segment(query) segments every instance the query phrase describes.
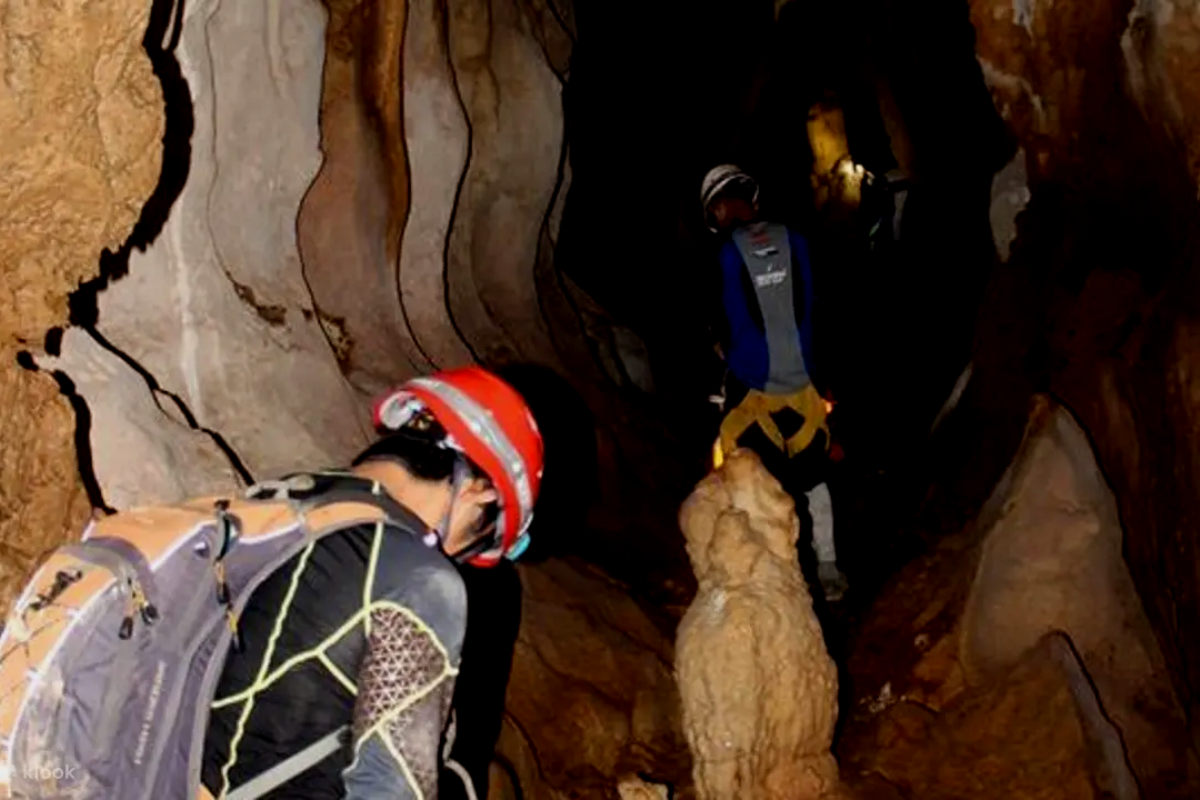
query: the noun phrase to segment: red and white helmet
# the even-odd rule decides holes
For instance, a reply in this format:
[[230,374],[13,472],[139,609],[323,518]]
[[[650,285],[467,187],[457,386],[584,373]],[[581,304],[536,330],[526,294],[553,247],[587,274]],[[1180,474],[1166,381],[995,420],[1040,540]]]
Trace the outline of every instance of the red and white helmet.
[[381,430],[399,430],[419,412],[427,410],[448,433],[444,444],[464,454],[486,474],[499,495],[499,510],[493,546],[468,560],[475,566],[493,566],[502,558],[516,559],[528,545],[528,533],[543,474],[544,445],[538,427],[524,398],[509,384],[485,369],[471,366],[411,379],[378,399],[374,407],[374,425]]

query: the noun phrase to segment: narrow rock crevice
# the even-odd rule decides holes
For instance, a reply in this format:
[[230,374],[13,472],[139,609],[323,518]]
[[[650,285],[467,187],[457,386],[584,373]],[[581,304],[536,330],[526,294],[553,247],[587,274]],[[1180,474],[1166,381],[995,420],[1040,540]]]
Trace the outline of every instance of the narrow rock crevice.
[[[401,260],[404,233],[407,229],[413,200],[410,196],[398,225],[394,274],[396,297],[403,322],[410,338],[426,365],[412,365],[419,371],[426,369],[439,370],[446,366],[439,363],[426,348],[412,322],[404,296]],[[412,166],[407,144],[406,136],[402,134],[399,138],[399,146],[404,154],[404,181],[411,195],[412,178]],[[405,135],[403,128],[404,98],[404,71],[401,67],[399,85],[400,99],[397,110],[401,118],[396,121]],[[404,27],[400,34],[403,49],[407,40],[411,12],[410,8],[405,15]],[[444,6],[439,5],[443,15],[445,14]]]
[[461,111],[466,133],[465,159],[457,182],[442,253],[443,300],[446,316],[458,337],[475,361],[482,363],[483,359],[460,325],[453,310],[450,270],[450,254],[454,231],[471,168],[475,137],[473,124],[462,90],[452,54],[450,38],[450,10],[447,2],[442,0],[438,5],[443,46],[447,55],[448,67],[456,100]]
[[116,513],[114,509],[106,502],[96,474],[90,439],[92,424],[91,412],[85,400],[77,391],[72,379],[63,372],[58,370],[50,371],[42,370],[36,363],[32,354],[27,351],[20,351],[17,356],[17,363],[21,367],[32,372],[44,372],[54,379],[63,395],[71,405],[76,422],[73,436],[78,467],[78,473],[92,508],[111,514]]
[[85,329],[91,338],[103,348],[119,358],[139,375],[145,383],[157,407],[165,413],[170,414],[162,405],[160,397],[168,398],[190,428],[208,436],[224,454],[232,467],[248,487],[256,481],[240,456],[222,435],[218,432],[200,425],[197,418],[181,397],[163,388],[153,374],[134,358],[114,345],[96,329]]
[[98,276],[83,283],[68,296],[69,320],[72,325],[92,330],[99,322],[99,295],[110,283],[128,275],[130,256],[135,249],[142,253],[160,235],[169,217],[172,207],[181,194],[188,178],[191,161],[191,138],[196,124],[190,91],[175,53],[182,31],[186,0],[153,0],[148,26],[142,43],[163,92],[165,122],[163,136],[162,169],[158,184],[144,205],[137,221],[123,245],[114,252],[106,248],[100,254]]
[[[529,753],[536,771],[537,777],[544,783],[547,777],[544,766],[541,762],[534,740],[525,727],[515,715],[506,709],[503,716],[503,721],[509,725],[521,739],[525,751]],[[514,779],[514,784],[519,788],[521,783]],[[506,765],[511,768],[511,764]]]

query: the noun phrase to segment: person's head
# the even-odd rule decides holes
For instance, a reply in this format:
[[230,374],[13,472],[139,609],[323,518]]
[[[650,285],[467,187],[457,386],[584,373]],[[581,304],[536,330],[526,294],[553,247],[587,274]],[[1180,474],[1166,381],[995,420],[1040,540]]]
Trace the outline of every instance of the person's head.
[[386,487],[435,530],[444,553],[477,566],[495,566],[502,558],[517,559],[528,545],[528,532],[543,473],[543,445],[540,432],[524,399],[515,389],[492,373],[477,367],[466,367],[411,380],[382,396],[375,404],[374,419],[381,438],[354,460],[358,471],[392,470]]
[[713,233],[719,233],[733,227],[754,221],[758,215],[759,185],[736,165],[727,164],[716,167],[709,171],[702,182],[701,191],[701,203],[705,224]]

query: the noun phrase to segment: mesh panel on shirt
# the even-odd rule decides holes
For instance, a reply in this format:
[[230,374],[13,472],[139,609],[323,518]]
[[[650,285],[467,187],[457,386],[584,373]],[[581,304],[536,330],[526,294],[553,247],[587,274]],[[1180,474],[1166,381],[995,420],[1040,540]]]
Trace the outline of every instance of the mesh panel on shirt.
[[[379,721],[387,718],[379,732],[403,758],[423,794],[433,796],[437,783],[437,751],[441,735],[441,720],[452,694],[452,672],[444,654],[435,642],[434,634],[398,609],[378,609],[372,613],[368,652],[360,671],[359,690],[359,709],[355,715],[354,732],[356,742]],[[422,695],[419,700],[412,702],[414,695]]]

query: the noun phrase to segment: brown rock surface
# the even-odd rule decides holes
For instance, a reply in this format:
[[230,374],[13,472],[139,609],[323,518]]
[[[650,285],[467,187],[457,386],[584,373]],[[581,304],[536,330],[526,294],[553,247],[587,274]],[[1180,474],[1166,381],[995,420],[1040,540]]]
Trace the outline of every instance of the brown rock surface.
[[[1195,75],[1200,65],[1195,5],[1163,2],[1016,2],[971,0],[977,54],[997,108],[1024,149],[1032,201],[1018,225],[1009,269],[995,277],[980,329],[983,352],[975,363],[1006,384],[1028,367],[1075,411],[1096,446],[1097,458],[1113,486],[1127,534],[1123,550],[1189,718],[1194,749],[1200,745],[1200,646],[1192,632],[1200,628],[1200,546],[1194,533],[1200,510],[1193,488],[1200,473],[1195,436],[1200,396],[1191,377],[1200,361],[1195,332],[1200,329],[1195,198],[1200,187],[1200,135]],[[1019,363],[1027,353],[1036,354],[1032,365]]]
[[618,782],[618,792],[621,800],[669,800],[669,788],[660,784],[650,784],[636,777],[628,777]]
[[[1122,533],[1112,492],[1099,470],[1086,436],[1064,408],[1044,398],[1035,403],[1021,448],[972,529],[944,541],[897,576],[864,623],[848,668],[860,699],[841,746],[856,772],[878,772],[916,797],[994,796],[972,793],[971,776],[1021,768],[1029,780],[1018,796],[1051,797],[1062,776],[1078,774],[1114,787],[1140,784],[1145,797],[1188,797],[1197,768],[1187,748],[1186,724],[1162,657],[1121,555]],[[1061,674],[1050,684],[1067,684],[1074,706],[1058,700],[1041,677],[1028,684],[1017,666],[1055,630],[1069,643],[1070,658],[1049,647]],[[1005,721],[996,739],[980,740],[990,714]],[[1083,738],[1078,748],[1066,733],[1080,726]],[[1063,749],[1046,744],[1062,740]],[[997,777],[990,784],[1006,787]]]
[[79,477],[73,438],[75,423],[73,412],[50,375],[28,373],[16,366],[14,350],[0,346],[0,495],[0,608],[6,610],[37,560],[55,546],[81,532],[91,505]]
[[140,42],[147,28],[151,4],[146,1],[64,5],[7,0],[0,5],[0,70],[5,76],[0,94],[0,208],[4,208],[0,228],[0,336],[39,339],[46,329],[65,321],[67,294],[82,280],[95,274],[101,249],[117,249],[125,241],[159,175],[163,121],[161,89]]
[[1023,448],[981,516],[980,524],[986,526],[981,560],[964,613],[960,657],[971,681],[1008,668],[1048,631],[1061,630],[1068,634],[1079,650],[1107,712],[1123,732],[1131,761],[1142,785],[1156,797],[1185,787],[1189,770],[1185,722],[1163,660],[1122,556],[1123,533],[1114,496],[1101,474],[1086,435],[1066,410],[1043,402],[1035,408]]
[[520,568],[523,588],[521,629],[514,655],[505,720],[498,751],[513,767],[526,800],[611,799],[618,775],[641,774],[676,788],[678,798],[687,797],[690,761],[679,723],[678,697],[671,670],[671,641],[624,588],[582,563],[556,560]]
[[451,62],[469,124],[471,149],[450,236],[446,267],[449,305],[454,322],[472,348],[484,361],[503,363],[517,359],[553,364],[557,359],[541,309],[532,271],[536,263],[543,224],[560,181],[559,164],[563,141],[562,86],[537,38],[536,19],[516,0],[469,0],[451,7],[448,22]]
[[815,208],[828,214],[831,219],[844,219],[847,213],[858,207],[862,200],[862,171],[854,165],[848,142],[844,112],[835,99],[830,97],[817,102],[809,110],[806,128],[813,157],[810,180],[814,192],[813,201]]
[[341,366],[357,389],[371,394],[429,366],[419,351],[403,315],[397,283],[396,264],[405,214],[421,209],[430,199],[415,187],[423,202],[410,206],[399,94],[395,90],[395,66],[401,57],[405,25],[418,22],[402,3],[391,0],[330,0],[327,26],[320,117],[322,164],[301,205],[297,227],[304,270],[317,307],[327,319],[342,327],[349,346],[342,355]]
[[329,321],[316,318],[296,246],[296,219],[301,201],[320,164],[317,131],[325,21],[323,9],[315,2],[242,4],[209,1],[186,4],[177,55],[189,84],[195,121],[186,181],[161,234],[145,252],[131,255],[128,276],[111,284],[99,297],[99,331],[187,406],[200,426],[221,433],[254,476],[341,462],[365,444],[369,427],[368,404],[343,378],[330,340]]
[[700,589],[678,630],[676,672],[683,705],[683,722],[695,763],[694,774],[698,797],[707,800],[813,798],[837,796],[839,771],[830,750],[837,713],[837,672],[828,653],[798,561],[796,546],[800,526],[793,502],[752,452],[741,450],[731,454],[723,466],[701,482],[679,515]]
[[1088,766],[1086,736],[1077,714],[1070,685],[1046,647],[1039,647],[991,683],[938,714],[917,703],[904,700],[888,709],[877,724],[878,757],[870,767],[909,797],[933,800],[1009,798],[1025,800],[1089,800],[1099,798]]
[[17,351],[28,341],[40,342],[48,328],[65,322],[68,292],[97,272],[101,249],[118,249],[127,237],[158,177],[163,126],[162,93],[141,43],[151,12],[151,3],[51,4],[8,0],[0,3],[0,138],[5,144],[0,150],[0,246],[0,408],[4,408],[0,439],[0,602],[8,606],[19,580],[40,554],[81,530],[89,505],[79,477],[73,438],[76,420],[50,376],[33,374],[16,366]]

